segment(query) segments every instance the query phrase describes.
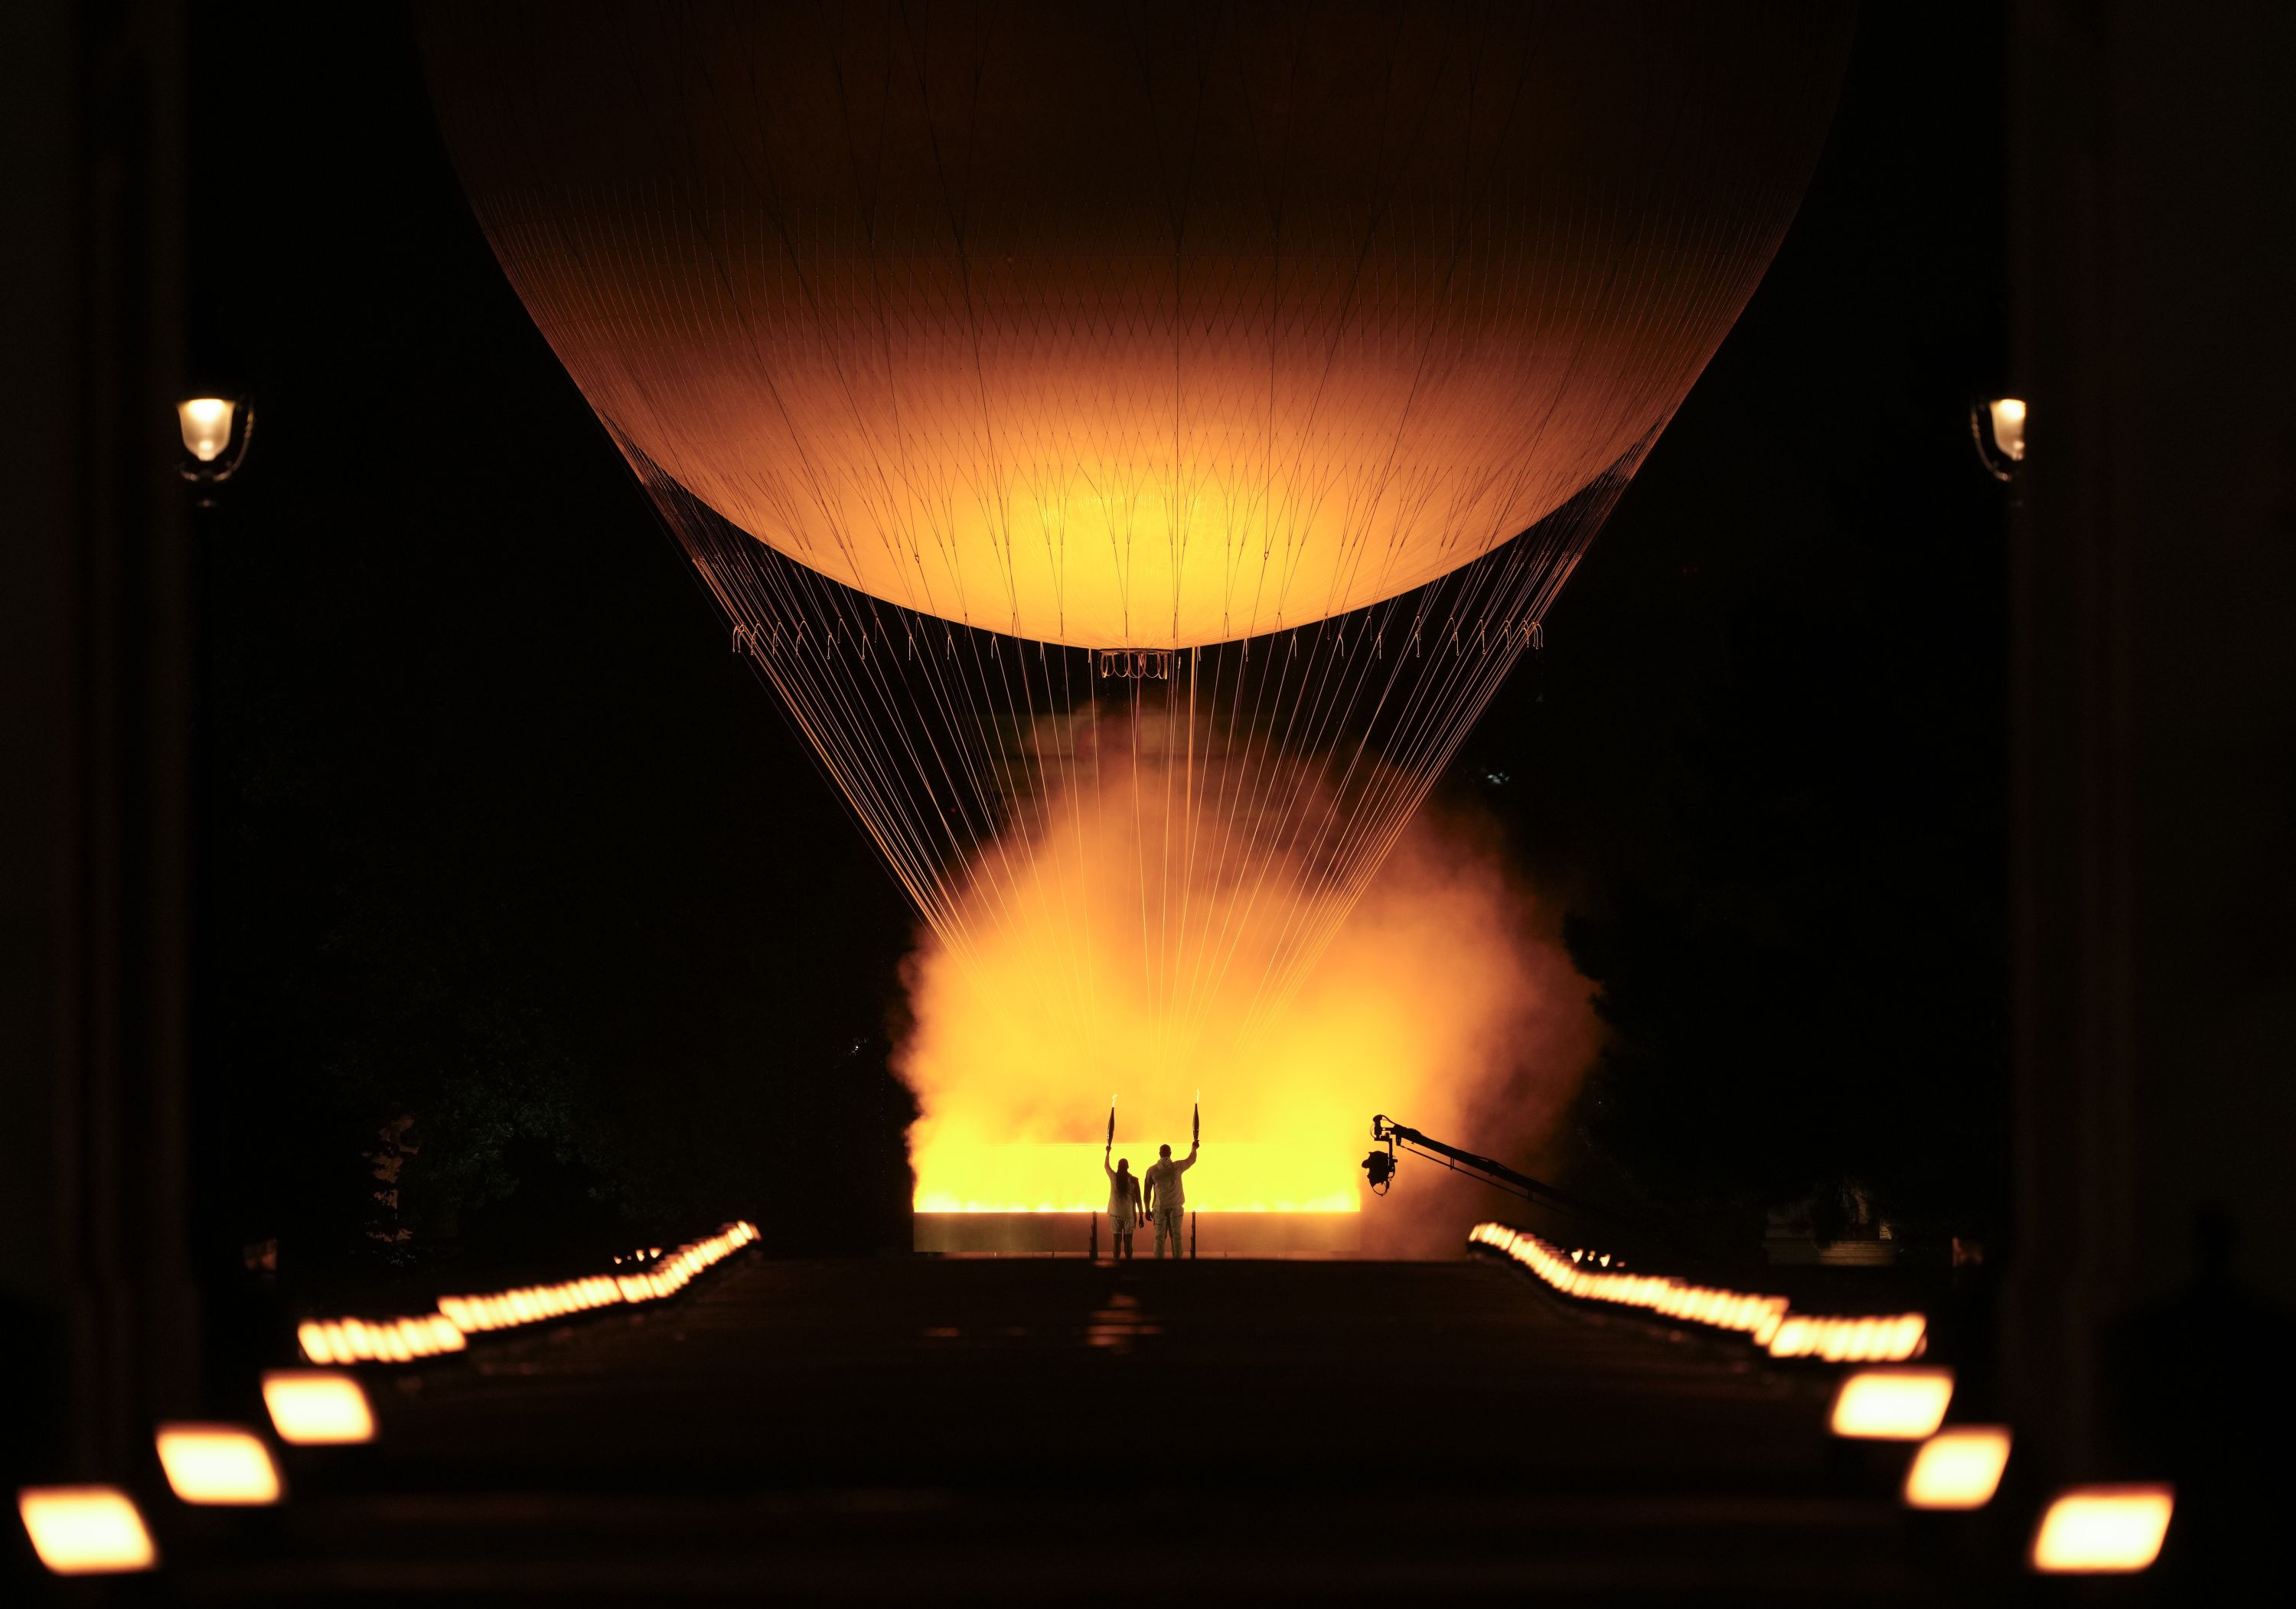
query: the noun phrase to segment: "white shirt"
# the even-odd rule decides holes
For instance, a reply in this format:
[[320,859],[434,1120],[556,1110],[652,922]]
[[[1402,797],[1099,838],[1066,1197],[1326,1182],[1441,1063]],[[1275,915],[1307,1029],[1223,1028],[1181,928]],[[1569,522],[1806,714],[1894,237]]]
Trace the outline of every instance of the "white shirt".
[[1177,1210],[1185,1205],[1185,1193],[1180,1176],[1196,1161],[1196,1148],[1193,1146],[1185,1160],[1160,1159],[1147,1169],[1144,1178],[1145,1198],[1152,1211]]

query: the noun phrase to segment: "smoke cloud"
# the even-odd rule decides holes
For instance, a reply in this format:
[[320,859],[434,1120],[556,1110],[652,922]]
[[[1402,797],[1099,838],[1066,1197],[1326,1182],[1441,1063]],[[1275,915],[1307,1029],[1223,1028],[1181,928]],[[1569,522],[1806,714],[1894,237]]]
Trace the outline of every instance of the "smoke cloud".
[[1374,1111],[1482,1152],[1519,1158],[1551,1133],[1597,1044],[1587,986],[1567,962],[1550,913],[1504,865],[1495,834],[1472,821],[1417,814],[1388,831],[1393,847],[1349,911],[1349,877],[1367,839],[1296,828],[1330,809],[1311,763],[1242,746],[1139,744],[1140,733],[1111,723],[1073,748],[1086,762],[1037,770],[1068,780],[1013,813],[1015,825],[976,858],[957,923],[924,936],[906,968],[913,1025],[896,1062],[922,1108],[911,1137],[919,1211],[1095,1210],[1106,1201],[1098,1160],[1114,1095],[1117,1152],[1143,1170],[1160,1142],[1187,1151],[1192,1104],[1201,1091],[1204,1152],[1186,1181],[1189,1205],[1201,1211],[1363,1211],[1363,1245],[1373,1254],[1453,1254],[1473,1218],[1503,1213],[1505,1198],[1410,1160],[1389,1198],[1370,1198],[1360,1169]]

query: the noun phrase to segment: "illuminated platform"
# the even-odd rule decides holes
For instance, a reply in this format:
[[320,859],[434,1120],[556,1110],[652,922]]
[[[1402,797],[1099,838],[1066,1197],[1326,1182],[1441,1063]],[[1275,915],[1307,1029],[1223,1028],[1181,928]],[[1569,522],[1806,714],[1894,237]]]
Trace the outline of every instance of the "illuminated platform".
[[[1084,1256],[1092,1244],[1094,1213],[1058,1212],[914,1213],[913,1249],[918,1253]],[[1281,1258],[1351,1255],[1361,1250],[1361,1214],[1357,1213],[1208,1212],[1190,1216],[1199,1257]],[[1152,1256],[1153,1231],[1144,1226],[1136,1233],[1134,1250],[1138,1257]],[[1105,1258],[1111,1251],[1105,1216],[1099,1223],[1098,1251]]]

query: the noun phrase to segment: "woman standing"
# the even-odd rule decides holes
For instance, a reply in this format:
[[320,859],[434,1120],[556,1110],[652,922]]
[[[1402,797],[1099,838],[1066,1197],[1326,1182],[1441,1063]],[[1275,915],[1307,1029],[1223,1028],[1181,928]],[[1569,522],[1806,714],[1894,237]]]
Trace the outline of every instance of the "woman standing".
[[1113,1244],[1113,1255],[1119,1259],[1131,1259],[1133,1234],[1142,1213],[1142,1201],[1138,1177],[1129,1172],[1128,1159],[1117,1159],[1112,1169],[1109,1164],[1109,1155],[1112,1150],[1112,1141],[1103,1153],[1103,1171],[1110,1181],[1109,1213]]

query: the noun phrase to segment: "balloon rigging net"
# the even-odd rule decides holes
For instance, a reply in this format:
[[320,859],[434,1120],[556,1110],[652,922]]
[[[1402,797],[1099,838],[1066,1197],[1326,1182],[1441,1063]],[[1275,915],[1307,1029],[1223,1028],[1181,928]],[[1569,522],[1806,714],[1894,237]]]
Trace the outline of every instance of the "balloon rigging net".
[[1087,1211],[1100,1180],[1087,1145],[1072,1144],[1067,1091],[1111,1084],[1140,1098],[1144,1113],[1200,1085],[1218,1088],[1235,1139],[1202,1174],[1207,1211],[1354,1212],[1357,1200],[1348,1149],[1364,1099],[1420,1074],[1432,1038],[1414,1018],[1449,1012],[1495,964],[1458,930],[1414,935],[1428,976],[1410,986],[1400,961],[1355,974],[1343,999],[1315,985],[1317,966],[1390,858],[1487,701],[1541,632],[1539,619],[1628,481],[1642,447],[1518,541],[1415,592],[1275,635],[1170,650],[1095,650],[1021,640],[917,614],[829,581],[734,528],[625,444],[625,451],[735,631],[734,645],[768,683],[924,917],[934,940],[908,979],[916,1024],[903,1068],[926,1111],[912,1139],[919,1211]]

